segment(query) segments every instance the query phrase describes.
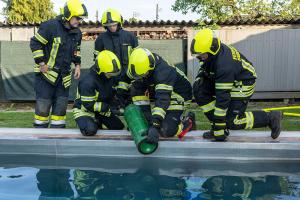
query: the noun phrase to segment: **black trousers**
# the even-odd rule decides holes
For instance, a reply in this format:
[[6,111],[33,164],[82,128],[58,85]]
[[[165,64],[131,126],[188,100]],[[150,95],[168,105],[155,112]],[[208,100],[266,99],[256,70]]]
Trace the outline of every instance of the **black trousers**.
[[[36,94],[35,119],[34,123],[34,127],[39,128],[47,128],[51,119],[50,128],[65,128],[66,124],[65,121],[68,102],[69,92],[69,88],[64,88],[61,77],[57,80],[57,84],[53,85],[43,78],[41,74],[35,74],[35,83],[34,85]],[[50,115],[51,112],[51,117]]]
[[[246,112],[246,111],[250,97],[246,97],[248,98],[231,99],[228,108],[226,116],[226,125],[228,129],[236,130],[245,129],[259,128],[268,126],[269,120],[268,114],[264,111],[258,111]],[[204,109],[213,106],[216,99],[215,96],[215,83],[209,79],[205,78],[204,77],[200,84],[194,84],[194,96],[196,101],[199,106],[203,108],[204,113],[212,125],[214,121],[214,109]]]
[[86,136],[92,136],[96,134],[98,129],[103,129],[103,125],[105,125],[107,129],[112,130],[122,130],[124,127],[124,125],[122,121],[116,116],[112,114],[111,115],[110,117],[106,117],[101,115],[96,115],[95,118],[87,116],[80,117],[76,119],[75,120],[82,134]]

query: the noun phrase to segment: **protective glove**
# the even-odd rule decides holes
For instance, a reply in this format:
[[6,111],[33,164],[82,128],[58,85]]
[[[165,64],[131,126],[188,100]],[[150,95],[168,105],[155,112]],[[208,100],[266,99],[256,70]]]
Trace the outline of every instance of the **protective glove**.
[[157,144],[159,140],[159,130],[153,126],[151,126],[148,131],[147,138],[147,142],[153,144]]

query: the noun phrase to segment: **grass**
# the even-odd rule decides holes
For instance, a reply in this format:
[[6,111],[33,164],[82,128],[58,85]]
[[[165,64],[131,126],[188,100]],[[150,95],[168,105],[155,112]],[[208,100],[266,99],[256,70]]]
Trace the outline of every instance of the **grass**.
[[[0,128],[6,127],[15,128],[29,128],[33,127],[32,125],[34,113],[31,111],[25,111],[19,112],[21,111],[8,110],[10,111],[4,111],[0,112]],[[188,110],[190,110],[196,113],[196,120],[197,129],[200,130],[207,130],[211,127],[208,121],[205,117],[201,110],[196,107],[198,106],[193,106]],[[300,118],[294,117],[284,117],[283,122],[283,130],[294,131],[299,131],[300,129]],[[67,128],[76,128],[76,125],[71,112],[67,112]],[[266,103],[262,104],[252,104],[249,106],[249,110],[256,110],[261,108],[259,107],[265,107]],[[300,113],[300,110],[290,110],[287,112],[291,112]],[[268,130],[266,129],[259,129],[262,130]]]

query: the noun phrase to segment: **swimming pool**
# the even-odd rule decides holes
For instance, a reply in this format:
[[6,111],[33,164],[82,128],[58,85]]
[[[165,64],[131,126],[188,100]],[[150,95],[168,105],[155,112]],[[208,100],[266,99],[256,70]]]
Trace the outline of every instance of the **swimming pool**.
[[175,159],[146,158],[88,157],[69,156],[65,157],[22,155],[1,155],[0,160],[0,199],[4,200],[59,199],[90,199],[125,200],[144,199],[148,200],[165,199],[171,200],[182,199],[237,199],[300,199],[300,161],[291,162],[287,161],[236,161]]
[[271,140],[268,132],[232,132],[229,141],[224,143],[217,143],[204,140],[201,136],[201,132],[190,132],[183,142],[175,138],[160,141],[158,150],[151,155],[143,156],[137,150],[135,145],[127,131],[102,131],[94,137],[83,137],[78,130],[69,130],[49,129],[45,130],[31,129],[0,129],[0,200],[63,200],[76,199],[84,200],[88,199],[121,200],[142,200],[217,199],[232,200],[245,199],[300,199],[300,132],[284,132],[278,140]]

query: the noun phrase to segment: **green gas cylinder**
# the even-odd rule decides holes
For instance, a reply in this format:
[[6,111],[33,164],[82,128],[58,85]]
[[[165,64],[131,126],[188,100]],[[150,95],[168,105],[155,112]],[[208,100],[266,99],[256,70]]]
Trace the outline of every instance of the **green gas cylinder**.
[[151,144],[147,142],[146,137],[147,139],[147,135],[148,127],[149,129],[148,123],[142,111],[139,106],[133,104],[129,104],[125,109],[124,114],[125,120],[133,138],[137,147],[139,152],[143,154],[150,154],[154,152],[157,148],[159,144]]

